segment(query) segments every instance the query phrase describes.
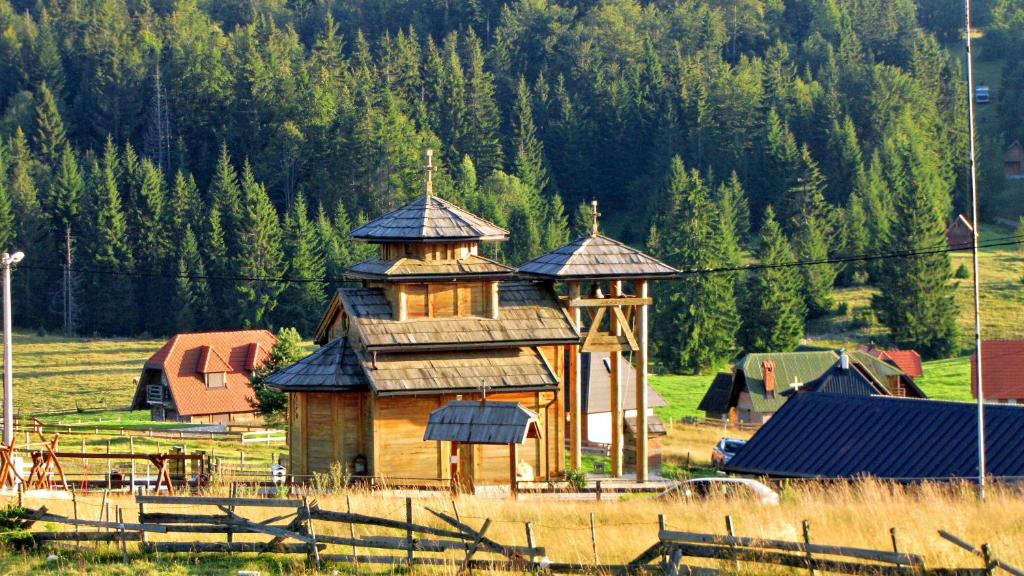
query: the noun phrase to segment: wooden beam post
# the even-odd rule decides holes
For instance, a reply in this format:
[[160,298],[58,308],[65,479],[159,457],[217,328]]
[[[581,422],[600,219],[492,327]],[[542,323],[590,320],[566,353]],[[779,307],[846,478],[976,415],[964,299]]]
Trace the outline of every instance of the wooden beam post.
[[[581,387],[582,383],[580,345],[572,345],[571,350],[573,359],[569,385],[570,390],[570,469],[582,469],[582,392]],[[580,282],[569,282],[569,294],[570,300],[580,298]],[[570,308],[570,312],[574,325],[582,332],[581,314],[579,308]]]
[[509,443],[509,456],[510,462],[509,466],[510,484],[511,494],[514,499],[518,499],[517,472],[518,448],[518,444],[514,443]]
[[[610,454],[611,464],[610,477],[621,477],[623,473],[623,423],[624,425],[622,394],[622,351],[614,350],[609,352],[610,358],[610,395],[611,427],[611,443]],[[622,333],[622,328],[615,313],[609,314],[610,332],[618,339]],[[613,279],[610,283],[610,298],[620,298],[622,291],[622,281]]]
[[[636,321],[634,334],[637,340],[638,348],[635,361],[636,419],[635,449],[636,457],[635,476],[638,483],[647,482],[649,473],[648,440],[648,351],[649,333],[648,318],[649,306],[645,304],[638,307],[636,311]],[[648,298],[649,285],[646,280],[640,279],[635,281],[635,288],[636,296],[640,298]]]

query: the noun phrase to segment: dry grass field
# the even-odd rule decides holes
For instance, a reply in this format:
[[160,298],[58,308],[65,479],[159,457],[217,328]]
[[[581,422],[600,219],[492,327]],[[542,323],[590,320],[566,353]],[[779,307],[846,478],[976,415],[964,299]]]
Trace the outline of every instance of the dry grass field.
[[[505,544],[525,545],[524,522],[533,522],[538,545],[545,546],[552,561],[593,563],[589,515],[594,512],[600,563],[624,563],[656,541],[658,513],[665,514],[669,529],[724,534],[724,516],[732,515],[738,535],[799,541],[803,519],[810,520],[814,542],[880,549],[890,548],[889,528],[897,527],[901,549],[924,555],[928,566],[978,566],[979,562],[938,537],[937,530],[946,529],[974,543],[988,542],[1001,560],[1024,565],[1024,498],[1009,489],[994,489],[985,503],[979,503],[967,487],[931,486],[904,488],[871,481],[850,485],[796,485],[782,488],[782,504],[770,508],[750,501],[714,499],[700,502],[662,501],[645,496],[613,501],[510,500],[461,497],[456,502],[463,519],[478,528],[487,517],[494,523],[487,535]],[[43,572],[69,574],[227,574],[247,567],[266,574],[305,573],[301,559],[269,555],[203,556],[201,560],[183,555],[138,556],[130,567],[121,566],[116,551],[85,545],[80,553],[69,547],[61,554],[61,567],[46,564],[45,554],[0,554],[0,573],[25,575]],[[354,512],[403,520],[404,499],[357,491],[349,493]],[[452,511],[452,499],[443,493],[414,499],[415,521],[441,527],[423,508]],[[318,495],[322,509],[345,510],[347,494]],[[71,514],[71,502],[27,499],[27,506],[45,505],[56,513]],[[319,534],[347,535],[349,527],[318,522],[316,528]],[[99,497],[79,498],[81,514],[98,514]],[[124,508],[127,521],[134,521],[136,508],[129,497],[117,497],[114,502]],[[280,513],[273,510],[250,508],[243,511],[248,518],[261,519]],[[387,530],[358,527],[357,536],[388,534]],[[756,574],[780,573],[759,571],[753,566],[744,566],[743,573]],[[433,571],[417,568],[416,572],[454,574],[454,569]],[[235,536],[240,542],[253,536]]]

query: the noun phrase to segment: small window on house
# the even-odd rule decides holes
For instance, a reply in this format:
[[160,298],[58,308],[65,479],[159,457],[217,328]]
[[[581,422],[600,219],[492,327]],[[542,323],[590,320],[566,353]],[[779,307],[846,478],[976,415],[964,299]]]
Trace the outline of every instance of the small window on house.
[[208,388],[222,388],[226,387],[226,373],[222,372],[206,373],[206,383]]

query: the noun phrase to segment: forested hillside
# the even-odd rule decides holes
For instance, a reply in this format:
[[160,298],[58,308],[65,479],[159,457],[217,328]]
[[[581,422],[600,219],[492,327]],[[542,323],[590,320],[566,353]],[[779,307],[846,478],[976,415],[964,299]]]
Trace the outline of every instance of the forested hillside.
[[[0,246],[23,249],[29,255],[15,275],[16,322],[24,327],[69,328],[81,334],[165,334],[180,330],[249,325],[296,325],[307,335],[344,268],[368,253],[347,240],[348,229],[423,192],[423,150],[439,150],[438,193],[512,230],[512,240],[486,255],[517,264],[565,242],[590,220],[584,203],[598,198],[608,232],[685,270],[728,268],[753,261],[768,264],[941,247],[950,215],[967,207],[965,84],[960,39],[960,3],[946,0],[757,0],[443,1],[0,0]],[[655,347],[663,363],[675,370],[704,370],[744,349],[790,349],[801,340],[806,319],[830,312],[834,285],[870,284],[881,289],[872,307],[897,344],[913,346],[932,358],[954,352],[956,312],[947,253],[912,258],[694,275],[659,286]],[[1002,198],[1001,149],[1024,131],[1024,7],[1012,0],[997,0],[979,16],[987,35],[981,56],[1003,67],[992,130],[983,136],[983,180],[992,196]],[[1015,218],[1001,201],[985,208]]]

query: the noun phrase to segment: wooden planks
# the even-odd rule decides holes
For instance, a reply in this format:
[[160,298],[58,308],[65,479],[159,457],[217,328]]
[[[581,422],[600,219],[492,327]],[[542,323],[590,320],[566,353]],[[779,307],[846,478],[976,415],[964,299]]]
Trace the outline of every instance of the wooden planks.
[[303,501],[296,499],[258,498],[230,498],[195,496],[157,496],[141,495],[136,497],[136,502],[142,504],[162,504],[198,506],[196,505],[227,506],[271,507],[280,508],[295,508],[301,505]]

